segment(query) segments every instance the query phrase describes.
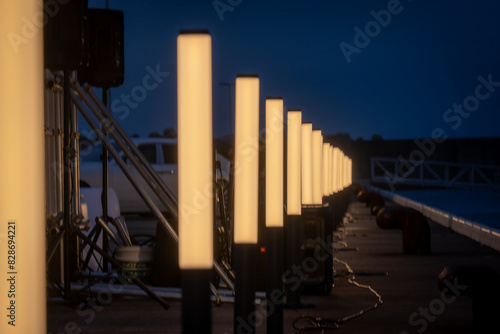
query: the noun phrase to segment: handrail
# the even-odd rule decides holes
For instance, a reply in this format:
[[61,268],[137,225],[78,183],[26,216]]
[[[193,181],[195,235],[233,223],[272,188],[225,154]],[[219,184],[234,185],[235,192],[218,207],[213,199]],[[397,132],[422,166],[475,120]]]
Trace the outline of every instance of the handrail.
[[367,188],[372,191],[375,191],[388,200],[402,206],[411,208],[420,212],[426,217],[434,222],[439,224],[469,238],[494,249],[500,252],[500,230],[496,228],[492,227],[461,217],[454,214],[420,202],[413,200],[409,198],[393,192],[368,185]]
[[392,188],[397,184],[444,187],[448,188],[455,187],[488,187],[496,189],[500,189],[500,166],[494,166],[432,161],[423,160],[413,164],[408,161],[401,161],[395,158],[371,157],[371,181],[377,183],[386,183]]

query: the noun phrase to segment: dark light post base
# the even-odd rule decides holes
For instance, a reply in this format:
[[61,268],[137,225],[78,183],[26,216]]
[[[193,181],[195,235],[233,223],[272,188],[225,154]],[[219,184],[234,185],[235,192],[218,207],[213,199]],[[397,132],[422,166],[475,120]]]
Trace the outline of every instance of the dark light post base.
[[284,306],[283,301],[283,283],[282,278],[284,270],[283,235],[283,227],[266,227],[266,263],[267,267],[266,274],[266,284],[267,318],[267,333],[283,334],[283,310]]
[[[301,244],[302,262],[303,269],[306,273],[301,282],[302,286],[301,291],[302,295],[326,295],[330,294],[333,287],[333,249],[332,244],[333,226],[329,204],[323,204],[321,205],[302,206]],[[311,266],[311,261],[315,263]]]
[[181,269],[182,303],[182,334],[196,334],[201,333],[208,334],[212,333],[211,309],[210,290],[210,282],[212,275],[212,269]]
[[235,284],[234,324],[234,333],[243,333],[247,334],[255,333],[255,295],[256,269],[255,262],[256,260],[257,244],[242,244],[234,243],[234,250]]
[[300,246],[301,248],[300,233],[301,215],[288,215],[286,223],[287,229],[287,245],[286,249],[287,257],[287,269],[283,276],[285,281],[287,297],[286,300],[285,308],[289,309],[306,308],[311,308],[315,306],[312,304],[305,304],[301,303],[300,298],[301,276],[300,278],[301,255]]

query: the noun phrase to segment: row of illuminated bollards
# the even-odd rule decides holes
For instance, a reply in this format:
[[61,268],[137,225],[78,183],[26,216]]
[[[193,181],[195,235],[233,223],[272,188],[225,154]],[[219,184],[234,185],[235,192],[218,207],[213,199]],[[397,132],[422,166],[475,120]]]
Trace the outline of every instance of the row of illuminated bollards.
[[[213,207],[210,203],[199,204],[199,193],[211,193],[212,181],[212,69],[211,36],[206,31],[184,31],[179,34],[177,42],[178,92],[179,246],[179,265],[181,270],[183,294],[183,333],[211,333],[209,283],[213,261]],[[266,227],[277,231],[271,239],[274,243],[271,248],[283,243],[284,199],[283,188],[287,189],[286,212],[288,216],[299,216],[303,206],[322,205],[323,198],[341,190],[351,183],[352,161],[339,149],[323,142],[322,130],[313,130],[312,123],[303,123],[301,110],[288,110],[285,123],[283,98],[267,98],[265,103],[266,187]],[[245,322],[254,309],[255,287],[255,249],[258,237],[259,125],[259,78],[254,75],[238,75],[235,84],[235,152],[234,183],[234,236],[235,282],[235,333],[240,329],[241,321]],[[284,159],[284,127],[287,123],[287,184],[283,185]],[[245,332],[253,332],[252,324],[245,323]],[[283,270],[272,270],[277,272],[279,282]],[[277,321],[283,321],[281,315]]]
[[[0,303],[3,309],[0,333],[44,333],[47,329],[45,208],[44,105],[43,84],[44,80],[43,35],[40,31],[27,31],[27,22],[32,19],[39,23],[41,0],[24,0],[20,1],[0,1],[0,36],[4,36],[0,46],[0,128],[0,255],[4,259],[0,263]],[[211,38],[207,32],[183,32],[178,37],[178,55],[179,233],[179,263],[182,273],[183,295],[183,333],[211,333],[210,298],[209,285],[213,260],[213,206],[204,201],[200,204],[200,194],[212,193],[212,105]],[[258,106],[259,86],[258,78],[241,76],[236,81],[236,116],[235,217],[235,243],[246,246],[255,244],[257,235],[258,133]],[[270,98],[266,103],[267,116],[275,135],[266,139],[267,198],[271,201],[266,212],[266,224],[280,229],[283,225],[283,179],[279,176],[283,171],[283,116],[283,100]],[[301,113],[292,110],[288,114],[288,142],[287,215],[300,215],[302,199],[310,198],[308,193],[301,194],[302,172],[301,168],[302,136]],[[334,149],[323,145],[322,166],[327,166],[323,171],[323,194],[334,192],[350,183],[350,160]],[[318,182],[309,187],[304,179],[304,192],[318,193]],[[311,161],[311,180],[321,174],[313,171],[320,163]],[[252,262],[242,263],[242,269],[252,266]]]
[[[18,17],[36,17],[40,12],[39,2],[34,0],[16,2],[0,2],[0,36],[7,36],[0,50],[0,91],[3,95],[0,99],[0,226],[0,253],[3,259],[0,263],[0,305],[4,305],[4,321],[0,322],[0,333],[44,333],[47,325],[45,249],[45,216],[44,101],[43,90],[44,74],[43,51],[43,34],[34,34],[13,47],[11,36],[22,33],[24,21]],[[200,194],[212,193],[212,107],[211,38],[207,32],[184,32],[178,36],[178,71],[179,217],[179,263],[182,273],[183,295],[183,332],[188,333],[211,333],[210,298],[209,285],[213,260],[213,206],[204,201],[200,203]],[[257,241],[258,165],[258,108],[259,82],[257,77],[240,76],[236,80],[235,221],[234,237],[236,245],[251,246]],[[323,144],[322,159],[318,160],[319,144],[313,148],[313,131],[311,130],[311,153],[310,176],[304,177],[301,160],[303,148],[301,114],[297,111],[288,111],[287,215],[300,215],[302,199],[318,200],[318,184],[323,184],[323,195],[334,192],[350,183],[350,160],[339,151]],[[267,99],[266,104],[266,121],[270,127],[266,141],[267,199],[266,224],[281,229],[283,225],[283,165],[283,99]],[[255,263],[238,263],[243,271],[236,280],[237,299],[239,289],[246,287],[238,282],[253,271],[247,269]],[[321,174],[324,180],[308,183]],[[326,166],[320,174],[316,169],[319,165]]]

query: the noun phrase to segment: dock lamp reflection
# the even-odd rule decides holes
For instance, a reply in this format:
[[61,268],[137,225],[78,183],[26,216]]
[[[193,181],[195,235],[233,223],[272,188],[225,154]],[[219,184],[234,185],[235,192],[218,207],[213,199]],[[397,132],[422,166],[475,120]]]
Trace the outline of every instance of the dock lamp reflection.
[[179,237],[179,264],[182,280],[182,323],[183,333],[211,333],[212,324],[211,319],[210,282],[213,263],[213,204],[199,205],[197,198],[200,191],[211,191],[212,183],[212,74],[211,35],[206,31],[181,31],[177,37],[178,107],[178,173]]

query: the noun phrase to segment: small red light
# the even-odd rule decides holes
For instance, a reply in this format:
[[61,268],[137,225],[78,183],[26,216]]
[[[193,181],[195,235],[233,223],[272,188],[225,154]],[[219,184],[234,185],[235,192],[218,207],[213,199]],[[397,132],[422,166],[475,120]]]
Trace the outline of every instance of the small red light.
[[266,252],[266,248],[265,247],[261,247],[260,250],[261,253],[265,253]]

